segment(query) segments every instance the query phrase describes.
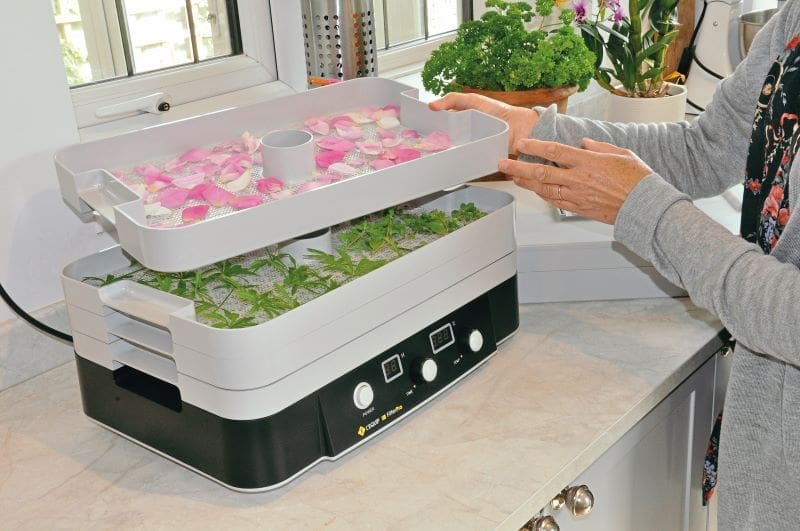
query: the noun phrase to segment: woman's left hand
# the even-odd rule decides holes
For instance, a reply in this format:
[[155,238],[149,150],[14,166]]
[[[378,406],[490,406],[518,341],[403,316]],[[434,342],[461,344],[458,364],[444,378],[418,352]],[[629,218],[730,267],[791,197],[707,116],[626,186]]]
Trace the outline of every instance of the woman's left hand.
[[516,146],[520,153],[538,157],[556,163],[558,167],[515,160],[502,160],[499,165],[499,170],[513,177],[515,184],[533,191],[555,206],[604,223],[613,224],[624,201],[636,185],[645,177],[654,172],[631,151],[609,144],[588,139],[583,140],[581,149],[553,142],[523,139]]

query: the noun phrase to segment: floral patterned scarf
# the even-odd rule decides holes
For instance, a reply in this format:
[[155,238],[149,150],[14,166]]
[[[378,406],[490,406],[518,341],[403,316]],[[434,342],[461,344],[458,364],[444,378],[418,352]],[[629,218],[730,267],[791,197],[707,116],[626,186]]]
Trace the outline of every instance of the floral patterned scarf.
[[[746,166],[740,232],[743,238],[758,245],[766,254],[770,254],[778,242],[790,215],[788,176],[800,143],[800,35],[789,42],[784,51],[776,60],[766,77],[757,105]],[[703,477],[703,505],[707,504],[713,494],[717,481],[717,460],[722,413],[716,420],[708,446]]]

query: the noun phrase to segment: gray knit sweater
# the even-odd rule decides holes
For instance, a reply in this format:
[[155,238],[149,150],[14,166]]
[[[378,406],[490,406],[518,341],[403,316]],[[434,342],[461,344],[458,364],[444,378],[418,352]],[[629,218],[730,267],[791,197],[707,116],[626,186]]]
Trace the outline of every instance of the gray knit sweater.
[[686,289],[694,302],[714,313],[738,341],[726,401],[719,460],[719,529],[726,531],[734,529],[800,529],[800,269],[800,160],[793,164],[789,178],[790,205],[794,211],[776,247],[770,255],[718,225],[692,204],[691,199],[716,195],[743,180],[756,103],[767,72],[789,41],[800,32],[800,0],[791,2],[760,31],[745,61],[722,83],[707,111],[690,124],[614,124],[556,115],[554,107],[540,110],[541,118],[532,135],[537,138],[577,145],[584,136],[626,147],[639,155],[656,172],[640,182],[623,204],[616,221],[614,238],[653,263],[666,278]]

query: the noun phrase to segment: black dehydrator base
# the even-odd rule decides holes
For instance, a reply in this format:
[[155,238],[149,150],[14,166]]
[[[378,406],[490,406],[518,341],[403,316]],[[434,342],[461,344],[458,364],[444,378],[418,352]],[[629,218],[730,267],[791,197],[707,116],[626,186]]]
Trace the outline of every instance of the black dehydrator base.
[[[362,440],[380,431],[473,369],[494,353],[498,341],[510,336],[518,327],[517,277],[514,276],[471,302],[411,337],[276,414],[253,420],[233,420],[221,417],[182,401],[177,387],[127,366],[112,371],[75,354],[84,412],[99,423],[237,490],[265,490],[282,484],[321,458],[337,456]],[[363,412],[352,407],[352,382],[369,380],[389,355],[399,351],[418,351],[427,339],[427,333],[443,323],[461,323],[468,328],[483,323],[489,336],[481,351],[459,363],[445,364],[447,352],[437,354],[442,364],[441,384],[417,387],[411,397],[398,381],[395,396],[382,401],[376,399],[376,422],[368,422]],[[457,341],[450,350],[453,356],[465,357],[458,352],[463,350]],[[383,411],[398,413],[390,419],[379,420]],[[390,390],[382,389],[381,397],[391,395]]]

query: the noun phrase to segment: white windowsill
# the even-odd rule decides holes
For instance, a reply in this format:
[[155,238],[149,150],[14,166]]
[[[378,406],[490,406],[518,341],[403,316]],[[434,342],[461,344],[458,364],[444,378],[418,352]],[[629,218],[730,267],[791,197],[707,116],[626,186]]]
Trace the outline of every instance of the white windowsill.
[[167,113],[157,114],[142,114],[129,118],[80,129],[81,141],[90,141],[109,137],[168,123],[257,103],[293,94],[296,92],[283,82],[276,81],[196,101],[174,106]]

